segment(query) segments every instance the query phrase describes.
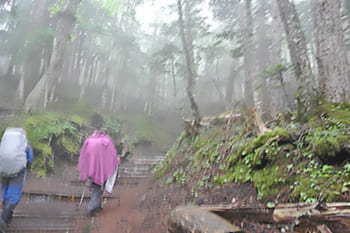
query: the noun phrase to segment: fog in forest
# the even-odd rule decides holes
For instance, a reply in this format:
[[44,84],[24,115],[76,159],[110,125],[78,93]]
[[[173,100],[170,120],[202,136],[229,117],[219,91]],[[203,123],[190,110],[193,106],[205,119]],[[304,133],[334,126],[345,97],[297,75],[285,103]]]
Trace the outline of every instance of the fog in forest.
[[[144,115],[160,119],[165,118],[177,121],[215,115],[234,109],[241,104],[257,108],[265,119],[283,111],[296,109],[298,89],[309,85],[315,89],[335,90],[335,86],[327,88],[332,82],[322,76],[322,59],[326,57],[327,61],[342,65],[346,72],[340,82],[342,87],[349,87],[349,21],[350,3],[346,0],[325,2],[333,7],[324,9],[330,18],[318,17],[319,1],[261,0],[232,1],[222,0],[169,0],[165,1],[129,0],[80,0],[60,1],[38,0],[5,0],[0,2],[0,106],[33,111],[50,110],[67,112],[88,106],[113,114]],[[293,60],[294,52],[300,58],[300,48],[294,49],[292,45],[294,28],[289,26],[288,15],[292,11],[280,11],[292,6],[296,10],[301,42],[304,46],[307,64],[311,71],[312,83],[302,83],[305,79],[296,75],[294,67],[299,61]],[[331,98],[339,102],[343,92]],[[344,96],[349,101],[349,92]],[[332,66],[327,70],[332,74]],[[327,42],[322,38],[331,38]],[[329,43],[328,48],[323,43]]]

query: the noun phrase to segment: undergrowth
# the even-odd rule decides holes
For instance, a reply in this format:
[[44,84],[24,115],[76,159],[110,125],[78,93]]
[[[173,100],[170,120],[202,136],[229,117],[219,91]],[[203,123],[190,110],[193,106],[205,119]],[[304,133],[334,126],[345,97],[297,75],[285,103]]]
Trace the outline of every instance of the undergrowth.
[[33,170],[37,173],[38,176],[46,176],[48,172],[54,171],[55,150],[62,151],[68,156],[68,159],[72,160],[76,159],[79,154],[81,143],[81,135],[79,132],[82,126],[86,124],[86,120],[77,116],[66,118],[62,115],[58,113],[47,113],[43,114],[37,114],[27,115],[24,119],[24,127],[27,133],[27,136],[34,150]]
[[[81,117],[80,115],[67,115],[55,112],[47,112],[43,113],[37,113],[25,114],[21,117],[22,119],[15,122],[9,122],[1,126],[1,135],[6,128],[10,126],[15,127],[22,127],[26,129],[27,137],[34,151],[34,158],[32,168],[35,173],[40,177],[44,177],[53,172],[55,167],[54,164],[57,159],[63,160],[67,162],[77,162],[82,144],[87,136],[92,133],[93,129],[89,125],[89,116],[85,117]],[[113,139],[119,136],[121,128],[119,122],[113,118],[106,116],[104,126],[108,128],[109,133]]]

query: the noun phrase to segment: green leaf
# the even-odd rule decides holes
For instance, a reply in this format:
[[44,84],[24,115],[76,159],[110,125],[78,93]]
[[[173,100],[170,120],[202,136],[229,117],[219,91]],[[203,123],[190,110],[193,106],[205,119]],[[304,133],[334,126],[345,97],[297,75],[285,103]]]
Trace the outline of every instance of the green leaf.
[[276,205],[272,202],[268,202],[267,205],[268,208],[274,208],[275,206]]

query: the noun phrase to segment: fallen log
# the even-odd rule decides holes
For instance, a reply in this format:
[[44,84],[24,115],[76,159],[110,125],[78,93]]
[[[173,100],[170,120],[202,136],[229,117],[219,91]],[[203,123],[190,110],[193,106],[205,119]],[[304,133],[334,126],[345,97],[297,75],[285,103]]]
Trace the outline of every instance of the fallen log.
[[216,214],[231,222],[231,223],[240,218],[243,218],[250,221],[261,222],[273,224],[274,222],[272,217],[273,209],[265,207],[243,206],[221,205],[202,205],[201,208]]
[[[242,115],[240,114],[234,114],[230,113],[232,114],[222,114],[218,116],[208,117],[202,117],[200,122],[200,126],[208,126],[212,124],[222,123],[222,124],[230,122],[237,120],[241,120],[242,119]],[[192,124],[193,121],[191,120],[184,120],[184,121],[186,125],[191,124]]]
[[320,233],[337,233],[350,232],[350,203],[324,203],[322,204],[318,203],[312,204],[298,203],[293,204],[280,204],[275,207],[273,214],[273,218],[275,222],[279,223],[290,224],[293,226],[299,225],[297,226],[310,225],[316,226]]
[[294,204],[280,204],[275,207],[273,214],[273,218],[276,223],[287,223],[294,222],[295,219],[306,218],[311,222],[320,225],[323,223],[329,223],[341,225],[341,226],[346,228],[350,231],[350,203],[326,203],[321,205],[315,204],[296,203]]
[[170,215],[168,221],[168,232],[173,233],[222,233],[245,232],[240,228],[233,225],[223,218],[202,208],[198,206],[191,206],[187,206],[177,207]]
[[322,233],[339,233],[350,232],[350,203],[342,203],[314,203],[313,204],[307,203],[297,203],[279,204],[272,208],[256,206],[243,206],[221,205],[213,205],[201,206],[201,209],[212,212],[232,223],[242,219],[249,222],[263,223],[268,224],[271,226],[276,226],[279,230],[286,226],[297,229],[293,232],[308,232],[304,229],[312,228],[317,230]]

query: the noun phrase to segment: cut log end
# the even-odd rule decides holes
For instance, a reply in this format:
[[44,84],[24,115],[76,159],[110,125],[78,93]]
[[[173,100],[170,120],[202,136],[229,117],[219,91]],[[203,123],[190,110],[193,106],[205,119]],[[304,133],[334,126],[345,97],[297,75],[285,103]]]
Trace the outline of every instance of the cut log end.
[[199,233],[231,233],[245,232],[240,228],[233,225],[229,222],[221,217],[213,213],[203,209],[197,206],[185,206],[176,208],[170,215],[168,221],[168,231],[171,233],[190,233],[194,232]]

